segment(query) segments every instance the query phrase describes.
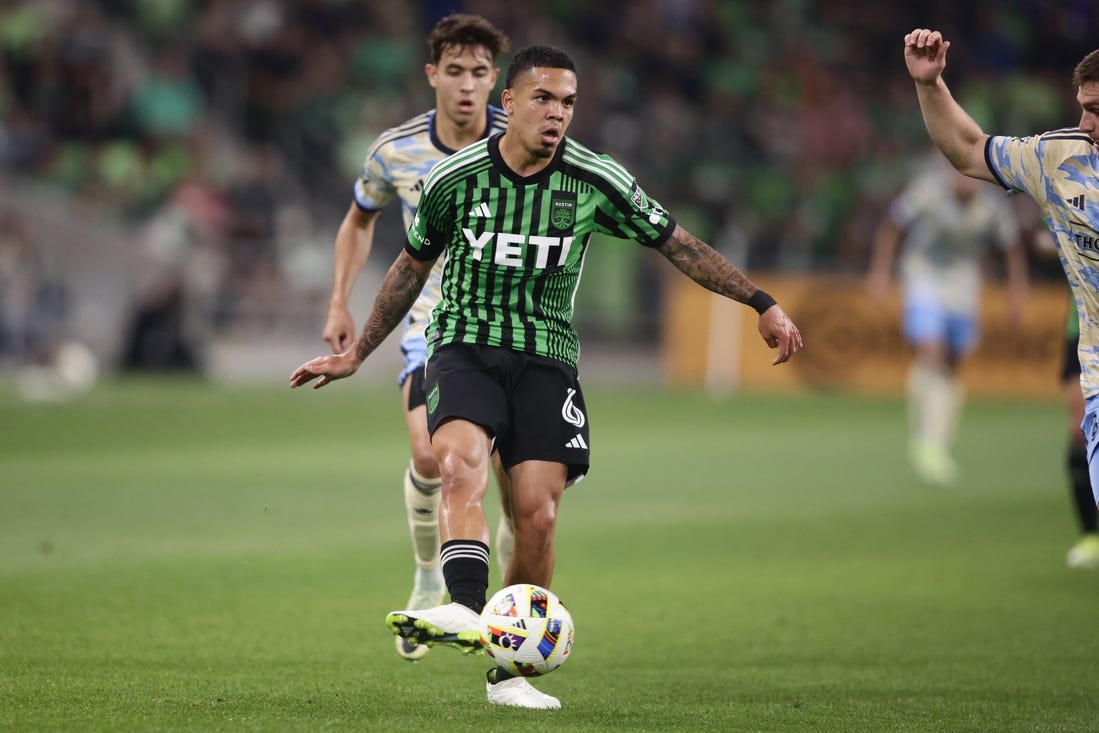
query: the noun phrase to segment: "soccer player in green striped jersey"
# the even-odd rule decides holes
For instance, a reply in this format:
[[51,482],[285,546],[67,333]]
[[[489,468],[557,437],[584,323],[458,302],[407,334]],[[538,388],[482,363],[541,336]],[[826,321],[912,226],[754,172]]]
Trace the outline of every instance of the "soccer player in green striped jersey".
[[[307,361],[290,376],[292,388],[317,380],[315,388],[351,375],[401,320],[422,288],[433,263],[446,253],[441,299],[428,332],[430,354],[426,374],[428,424],[443,480],[440,518],[443,569],[452,603],[425,611],[410,609],[389,613],[386,622],[395,633],[421,643],[451,645],[470,651],[480,648],[479,613],[485,604],[488,581],[488,530],[482,505],[490,456],[498,451],[510,477],[515,550],[504,584],[531,583],[549,588],[554,570],[554,539],[557,509],[566,488],[587,474],[590,448],[589,424],[576,369],[579,343],[571,325],[573,302],[591,232],[603,232],[655,248],[685,274],[708,289],[753,307],[759,314],[758,330],[767,344],[778,351],[774,364],[786,362],[802,345],[801,333],[776,303],[708,245],[686,232],[656,200],[650,199],[625,167],[565,136],[578,96],[574,62],[560,49],[535,45],[514,55],[501,102],[510,119],[505,133],[471,145],[437,165],[429,176],[404,249],[388,273],[362,333],[345,353]],[[492,668],[485,688],[490,703],[531,708],[560,708],[559,700],[538,691],[523,677],[511,678]]]
[[[477,140],[505,130],[506,114],[487,102],[499,76],[494,58],[510,49],[507,37],[489,21],[477,15],[453,14],[438,20],[427,38],[430,62],[424,67],[427,80],[435,90],[435,107],[379,135],[367,152],[360,177],[355,182],[353,199],[336,236],[332,295],[323,336],[337,354],[349,348],[355,336],[354,322],[348,307],[352,287],[371,250],[376,219],[389,202],[399,198],[406,229],[415,216],[426,176],[436,163]],[[412,456],[404,475],[404,496],[416,567],[408,608],[429,608],[439,605],[446,591],[440,563],[438,514],[441,480],[427,428],[423,374],[428,351],[425,331],[432,310],[440,298],[441,261],[431,272],[428,281],[403,322],[401,347],[405,365],[398,378],[405,409],[405,422]],[[512,543],[512,529],[507,507],[507,477],[496,460],[493,465],[504,506],[496,536],[497,560],[506,568]],[[413,662],[424,656],[430,647],[396,638],[397,654]]]

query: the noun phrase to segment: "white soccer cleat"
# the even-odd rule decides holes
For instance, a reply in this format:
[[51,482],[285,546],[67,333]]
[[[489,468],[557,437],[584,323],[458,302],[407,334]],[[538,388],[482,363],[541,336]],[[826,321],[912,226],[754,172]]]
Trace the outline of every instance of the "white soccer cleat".
[[480,615],[468,607],[459,603],[453,602],[448,604],[426,609],[410,609],[391,612],[386,618],[386,624],[395,634],[417,645],[433,646],[439,644],[453,646],[468,654],[482,650],[480,626]]
[[533,709],[559,709],[561,705],[558,699],[543,693],[534,688],[524,677],[513,677],[494,684],[490,681],[486,682],[487,698],[490,704]]

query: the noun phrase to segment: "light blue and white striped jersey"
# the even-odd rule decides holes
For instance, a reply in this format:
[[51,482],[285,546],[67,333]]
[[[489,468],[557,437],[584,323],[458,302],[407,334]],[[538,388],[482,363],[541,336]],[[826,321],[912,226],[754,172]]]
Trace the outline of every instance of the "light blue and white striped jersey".
[[1072,291],[1080,321],[1079,355],[1082,369],[1081,383],[1085,397],[1099,396],[1099,154],[1089,136],[1076,128],[1068,128],[1023,138],[994,136],[987,141],[985,154],[988,167],[1004,188],[1027,193],[1039,204],[1057,248],[1061,263]]
[[[455,152],[440,141],[435,130],[435,110],[430,110],[383,132],[368,150],[361,173],[354,186],[354,199],[359,208],[365,211],[379,211],[396,197],[400,197],[405,228],[410,226],[418,207],[425,178],[435,164]],[[424,334],[432,310],[441,297],[440,278],[445,258],[440,258],[431,272],[423,290],[405,319],[402,340],[402,349],[407,357],[411,353],[427,355]],[[482,138],[503,132],[506,128],[507,116],[502,109],[488,105],[486,129]],[[405,377],[411,364],[406,363]],[[424,342],[422,347],[416,341]]]

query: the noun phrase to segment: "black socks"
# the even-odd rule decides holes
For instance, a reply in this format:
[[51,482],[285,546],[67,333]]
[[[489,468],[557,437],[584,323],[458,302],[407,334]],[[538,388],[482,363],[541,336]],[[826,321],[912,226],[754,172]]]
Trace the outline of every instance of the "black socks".
[[440,553],[443,574],[452,601],[460,603],[480,614],[486,603],[486,595],[489,577],[489,549],[486,544],[475,540],[451,540],[442,545]]

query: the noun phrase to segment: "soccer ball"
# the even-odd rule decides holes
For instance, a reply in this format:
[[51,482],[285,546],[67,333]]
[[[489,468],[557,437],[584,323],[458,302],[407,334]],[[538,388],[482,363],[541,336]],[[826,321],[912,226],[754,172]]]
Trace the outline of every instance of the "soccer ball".
[[481,637],[484,648],[500,668],[513,675],[528,677],[548,674],[566,661],[571,651],[574,637],[574,627],[571,615],[555,594],[544,588],[530,584],[516,584],[502,589],[491,597],[481,615]]

